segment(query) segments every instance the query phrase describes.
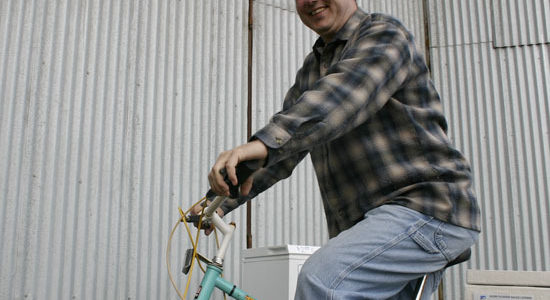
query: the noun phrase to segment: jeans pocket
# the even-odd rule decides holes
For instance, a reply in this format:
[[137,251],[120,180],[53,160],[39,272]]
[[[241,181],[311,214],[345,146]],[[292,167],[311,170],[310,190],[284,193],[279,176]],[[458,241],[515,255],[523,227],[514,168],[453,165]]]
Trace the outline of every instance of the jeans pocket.
[[436,245],[428,238],[418,230],[411,234],[411,237],[416,244],[420,246],[423,250],[430,254],[438,254],[441,252],[440,251]]
[[464,251],[473,245],[477,240],[478,232],[447,223],[443,223],[440,227],[435,234],[435,241],[436,245],[447,259],[449,262],[455,258]]

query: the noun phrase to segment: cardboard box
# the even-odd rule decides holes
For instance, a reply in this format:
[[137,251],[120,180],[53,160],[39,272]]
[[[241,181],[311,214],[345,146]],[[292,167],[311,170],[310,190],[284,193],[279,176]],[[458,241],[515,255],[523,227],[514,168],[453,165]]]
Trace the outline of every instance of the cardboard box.
[[550,272],[532,271],[490,271],[468,270],[467,272],[466,295],[467,299],[480,300],[546,300],[550,299]]

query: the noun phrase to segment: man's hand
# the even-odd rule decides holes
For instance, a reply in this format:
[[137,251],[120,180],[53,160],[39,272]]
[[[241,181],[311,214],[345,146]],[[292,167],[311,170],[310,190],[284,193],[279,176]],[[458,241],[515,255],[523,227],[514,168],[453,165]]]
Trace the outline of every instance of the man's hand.
[[[200,215],[203,209],[203,206],[201,205],[196,205],[191,209],[190,214],[193,215]],[[207,228],[203,227],[200,229],[203,229],[205,233],[205,235],[209,235],[214,229],[214,227],[212,224],[211,226]],[[218,214],[222,219],[224,215],[224,211],[220,208],[219,207],[216,211],[217,215]],[[199,224],[195,223],[195,227],[198,227],[198,225]]]
[[[239,184],[236,174],[236,166],[241,162],[252,160],[257,160],[262,161],[266,159],[268,154],[267,148],[260,140],[254,140],[254,141],[247,143],[230,150],[222,152],[218,157],[208,176],[208,178],[212,191],[218,195],[226,196],[230,196],[229,187],[225,182],[222,172],[224,168],[230,181],[234,185]],[[241,183],[240,193],[244,196],[248,195],[252,186],[252,175],[245,182]]]

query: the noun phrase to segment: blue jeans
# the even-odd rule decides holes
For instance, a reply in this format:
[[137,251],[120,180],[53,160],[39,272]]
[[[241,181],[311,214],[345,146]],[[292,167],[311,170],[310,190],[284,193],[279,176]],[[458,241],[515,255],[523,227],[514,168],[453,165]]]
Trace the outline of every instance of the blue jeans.
[[298,278],[295,300],[354,299],[415,299],[412,295],[415,284],[424,274],[430,273],[423,298],[428,299],[437,288],[445,265],[475,243],[478,238],[478,232],[440,221],[431,217],[399,205],[384,205],[366,213],[364,219],[351,228],[330,239],[327,244],[314,253],[304,264]]

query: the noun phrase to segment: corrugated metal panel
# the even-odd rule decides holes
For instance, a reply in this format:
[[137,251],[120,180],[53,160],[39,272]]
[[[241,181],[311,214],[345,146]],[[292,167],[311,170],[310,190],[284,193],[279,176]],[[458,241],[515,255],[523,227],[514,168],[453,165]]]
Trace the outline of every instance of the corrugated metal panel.
[[[298,69],[315,39],[314,34],[305,29],[295,12],[294,1],[254,1],[253,74],[253,131],[262,127],[274,113],[280,110],[286,91],[294,82],[295,73]],[[291,177],[278,184],[253,200],[253,246],[257,247],[287,244],[321,245],[328,239],[324,214],[319,193],[309,157],[307,157],[296,169]]]
[[550,179],[550,137],[550,45],[543,45],[494,49],[491,34],[492,15],[490,1],[458,1],[432,0],[430,4],[431,36],[434,42],[432,50],[434,79],[442,97],[445,112],[449,119],[450,138],[471,160],[475,176],[475,187],[481,203],[483,232],[478,245],[474,249],[472,260],[463,266],[455,267],[445,281],[447,299],[462,299],[461,294],[464,282],[464,272],[465,268],[496,270],[550,270],[550,238],[548,229],[550,221],[550,192],[548,183]]
[[[146,299],[177,298],[168,280],[165,262],[166,241],[171,228],[178,218],[177,206],[187,207],[207,191],[206,174],[217,153],[246,139],[246,45],[247,3],[224,1],[13,1],[0,1],[0,240],[0,299],[40,298],[45,299]],[[227,267],[229,277],[238,280],[239,252],[244,242],[244,216],[239,210],[231,217],[242,225],[228,256],[234,259]],[[179,285],[183,288],[184,278],[180,272],[184,249],[190,245],[181,229],[173,242],[173,268]],[[207,248],[210,256],[213,246],[211,241]]]
[[492,13],[494,28],[494,47],[503,47],[538,44],[545,43],[550,43],[550,2],[547,0],[526,0],[522,1],[510,0],[492,0]]

